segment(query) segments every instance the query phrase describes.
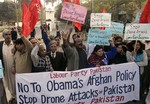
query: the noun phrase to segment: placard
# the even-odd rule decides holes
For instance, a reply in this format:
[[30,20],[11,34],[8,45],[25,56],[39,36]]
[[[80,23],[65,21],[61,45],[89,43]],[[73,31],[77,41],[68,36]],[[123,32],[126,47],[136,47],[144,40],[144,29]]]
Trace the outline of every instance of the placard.
[[90,24],[91,27],[104,27],[102,26],[106,27],[110,27],[111,25],[111,13],[91,13],[91,17]]
[[65,2],[64,1],[63,6],[61,13],[61,17],[60,18],[62,19],[71,21],[76,22],[83,24],[84,24],[87,12],[87,9],[85,7],[78,5],[67,2]]
[[123,35],[124,25],[125,24],[115,22],[111,22],[111,26],[109,27],[104,28],[107,29],[105,30],[110,29],[113,35],[114,34]]
[[150,24],[126,24],[125,32],[124,39],[127,40],[150,40]]
[[88,44],[104,45],[106,46],[110,45],[109,41],[111,38],[112,34],[110,30],[106,30],[94,29],[90,29],[88,35]]

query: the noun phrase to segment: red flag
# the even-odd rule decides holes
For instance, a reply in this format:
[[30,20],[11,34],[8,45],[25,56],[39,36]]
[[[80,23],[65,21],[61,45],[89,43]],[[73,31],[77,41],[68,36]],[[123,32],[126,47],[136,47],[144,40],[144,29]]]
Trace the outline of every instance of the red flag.
[[39,11],[42,7],[42,5],[40,1],[41,0],[32,0],[29,5],[29,9],[32,14],[30,20],[31,18],[30,23],[31,32],[33,30],[35,26],[38,21],[39,17]]
[[80,0],[74,0],[74,4],[76,4],[80,5]]
[[71,0],[64,0],[64,2],[71,2]]
[[79,24],[81,23],[73,22],[73,24],[80,32],[81,30],[81,26],[83,25]]
[[100,27],[100,30],[105,30],[105,29],[104,25],[103,27]]
[[31,14],[27,5],[25,1],[23,0],[22,3],[22,33],[26,38],[30,33],[32,31],[30,27],[30,23],[27,21],[30,21]]
[[[102,13],[106,13],[106,9],[104,8],[103,7]],[[105,30],[105,29],[104,25],[103,27],[100,27],[100,30]]]
[[25,1],[26,0],[22,0],[22,17],[23,21],[26,14],[27,9],[28,11],[28,7]]
[[106,9],[104,7],[102,10],[102,13],[106,13]]
[[[75,22],[73,22],[73,24],[80,32],[81,30],[82,24]],[[80,5],[80,0],[74,0],[74,4],[76,4]]]
[[145,6],[141,15],[139,23],[149,23],[150,21],[150,0],[148,0]]

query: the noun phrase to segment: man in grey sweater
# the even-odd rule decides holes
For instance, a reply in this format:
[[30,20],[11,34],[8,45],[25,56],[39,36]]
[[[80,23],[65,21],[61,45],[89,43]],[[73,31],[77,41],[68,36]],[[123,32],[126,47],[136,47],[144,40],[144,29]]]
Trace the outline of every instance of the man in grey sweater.
[[68,34],[63,32],[62,31],[63,43],[62,47],[66,56],[67,60],[67,70],[70,71],[78,70],[84,68],[86,68],[88,66],[87,57],[86,53],[83,48],[82,39],[80,37],[75,39],[75,41],[73,45],[71,46],[69,43],[68,38]]

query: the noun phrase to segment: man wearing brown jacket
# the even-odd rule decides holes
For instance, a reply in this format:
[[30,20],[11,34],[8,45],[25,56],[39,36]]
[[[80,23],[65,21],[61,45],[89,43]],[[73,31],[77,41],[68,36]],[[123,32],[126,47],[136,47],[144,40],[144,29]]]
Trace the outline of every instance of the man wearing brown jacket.
[[14,68],[12,68],[16,70],[12,70],[14,74],[15,73],[30,73],[32,70],[32,66],[31,55],[30,57],[31,53],[33,47],[30,41],[26,39],[23,35],[19,35],[22,37],[18,39],[15,41],[16,48],[16,52],[14,54]]

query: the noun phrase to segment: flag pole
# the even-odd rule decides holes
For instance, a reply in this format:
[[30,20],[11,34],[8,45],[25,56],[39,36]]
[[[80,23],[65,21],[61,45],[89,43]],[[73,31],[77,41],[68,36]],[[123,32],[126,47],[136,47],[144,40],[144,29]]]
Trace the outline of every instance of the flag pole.
[[45,2],[46,4],[45,0],[44,1],[44,7],[45,11],[44,18],[45,16],[44,20],[46,24],[46,7]]
[[64,30],[66,30],[66,29],[68,25],[68,19],[67,22],[66,22]]
[[[24,19],[27,15],[29,11],[29,5],[26,13],[24,17]],[[26,4],[25,0],[23,0],[22,0],[22,3],[24,1]],[[22,20],[22,22],[23,22],[23,21]]]
[[68,25],[68,20],[65,25],[64,31],[65,29],[66,31],[66,29]]
[[[22,27],[23,25],[23,20],[27,20],[26,19],[27,15],[29,11],[29,6],[25,15],[24,14],[24,19],[22,17]],[[24,1],[26,0],[22,0],[21,6],[22,5],[23,7],[23,2],[27,3]],[[23,30],[22,28],[20,35],[21,34]],[[18,28],[20,28],[19,25]],[[27,4],[26,3],[26,5],[27,5]],[[22,13],[22,15],[23,15],[23,14]]]
[[91,0],[91,11],[93,14],[94,10],[94,0]]
[[19,26],[18,17],[18,12],[16,4],[16,0],[14,0],[15,9],[16,15],[16,16],[17,28]]

